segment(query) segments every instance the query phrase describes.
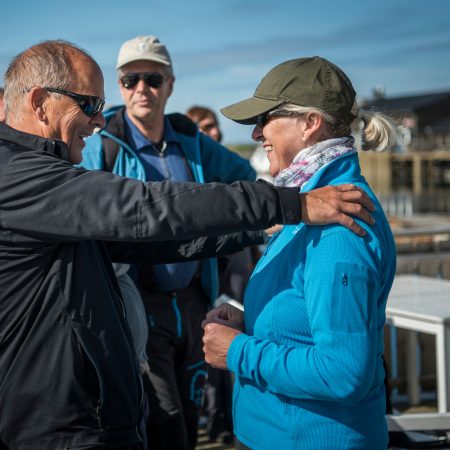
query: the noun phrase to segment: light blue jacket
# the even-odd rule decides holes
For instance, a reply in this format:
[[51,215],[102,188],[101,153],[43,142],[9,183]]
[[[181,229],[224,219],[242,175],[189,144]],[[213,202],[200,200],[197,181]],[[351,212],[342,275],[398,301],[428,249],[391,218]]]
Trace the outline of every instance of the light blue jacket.
[[228,366],[236,375],[233,410],[236,435],[240,441],[253,449],[358,450],[387,449],[385,410],[384,372],[382,361],[386,301],[395,273],[396,258],[394,240],[387,220],[380,205],[361,174],[357,154],[341,156],[318,171],[301,190],[307,191],[330,184],[354,183],[365,190],[376,205],[375,226],[362,225],[368,232],[363,239],[342,226],[287,226],[272,239],[253,273],[245,295],[245,316],[246,334],[238,335],[232,342],[227,359]]
[[[176,116],[177,124],[171,123],[178,139],[183,153],[192,172],[195,181],[201,183],[215,181],[229,183],[240,180],[254,181],[256,177],[256,173],[251,167],[248,161],[198,131],[197,127],[184,116],[178,114],[167,117]],[[126,141],[125,131],[123,121],[123,107],[115,107],[104,113],[107,124],[105,128],[87,140],[83,153],[83,159],[80,165],[87,169],[104,170],[104,161],[102,136],[109,138],[118,143],[120,147],[113,169],[113,173],[131,178],[147,181],[144,167],[136,152]],[[202,285],[212,301],[218,296],[217,262],[215,258],[204,261],[202,273]]]

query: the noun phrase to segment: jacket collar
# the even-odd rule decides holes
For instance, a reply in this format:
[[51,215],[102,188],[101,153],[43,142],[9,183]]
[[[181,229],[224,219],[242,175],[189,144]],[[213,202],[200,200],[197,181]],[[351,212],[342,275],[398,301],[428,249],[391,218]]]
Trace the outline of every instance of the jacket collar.
[[103,129],[112,135],[115,136],[123,141],[126,141],[125,124],[123,115],[125,107],[123,106],[114,110],[109,117],[109,120],[107,117],[107,126]]
[[[115,106],[104,113],[107,122],[106,127],[102,130],[104,130],[111,135],[116,137],[123,141],[127,141],[126,134],[126,128],[124,118],[124,114],[125,106]],[[173,137],[175,140],[179,140],[179,134],[186,135],[190,137],[196,137],[199,132],[196,124],[195,124],[185,115],[179,113],[165,114],[165,120],[169,122],[173,132]]]
[[36,151],[49,153],[56,156],[61,159],[69,161],[69,151],[67,145],[62,141],[55,139],[48,139],[35,135],[19,131],[3,123],[0,123],[0,140],[7,142]]

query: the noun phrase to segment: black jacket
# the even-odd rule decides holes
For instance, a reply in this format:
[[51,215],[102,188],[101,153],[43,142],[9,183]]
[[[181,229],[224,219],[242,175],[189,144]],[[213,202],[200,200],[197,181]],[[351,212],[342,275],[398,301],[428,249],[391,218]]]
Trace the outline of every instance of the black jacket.
[[[251,234],[230,238],[201,238],[202,235],[219,236],[225,233],[264,228],[277,223],[293,223],[301,220],[297,189],[278,190],[268,184],[239,182],[232,185],[181,183],[144,183],[106,173],[73,168],[67,161],[68,149],[64,143],[19,132],[0,123],[0,446],[23,450],[56,449],[107,443],[121,446],[139,442],[138,425],[142,395],[139,372],[111,260],[129,262],[145,259],[156,262],[172,262],[238,249],[252,241]],[[169,241],[198,238],[192,241]]]

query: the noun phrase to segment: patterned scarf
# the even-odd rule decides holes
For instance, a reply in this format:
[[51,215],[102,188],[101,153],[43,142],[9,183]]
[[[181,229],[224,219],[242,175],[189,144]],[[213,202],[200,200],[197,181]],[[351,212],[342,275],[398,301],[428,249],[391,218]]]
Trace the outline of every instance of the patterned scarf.
[[302,150],[298,153],[289,167],[281,171],[275,178],[275,186],[297,186],[301,188],[318,170],[333,160],[343,155],[354,153],[357,151],[354,147],[354,137],[344,137],[342,138],[336,138],[323,141]]

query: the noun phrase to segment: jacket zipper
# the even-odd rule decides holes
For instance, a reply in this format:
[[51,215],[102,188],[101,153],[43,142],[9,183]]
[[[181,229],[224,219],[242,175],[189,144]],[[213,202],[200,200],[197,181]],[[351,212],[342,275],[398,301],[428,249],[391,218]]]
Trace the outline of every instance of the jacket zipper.
[[103,404],[104,398],[104,389],[102,381],[100,376],[99,371],[94,359],[91,354],[87,349],[75,328],[73,328],[77,336],[79,342],[84,351],[94,368],[98,380],[100,391],[100,397],[98,400],[96,408],[97,420],[99,428],[103,428],[102,411]]

